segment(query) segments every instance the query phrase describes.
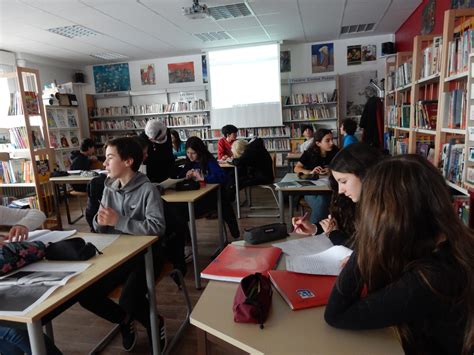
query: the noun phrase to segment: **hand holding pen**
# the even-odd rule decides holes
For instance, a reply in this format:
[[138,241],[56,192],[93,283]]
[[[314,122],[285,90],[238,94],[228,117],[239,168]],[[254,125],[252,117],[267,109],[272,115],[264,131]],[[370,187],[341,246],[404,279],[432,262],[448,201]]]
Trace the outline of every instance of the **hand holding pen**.
[[317,229],[315,225],[310,222],[307,218],[308,218],[309,214],[307,211],[303,216],[299,217],[293,217],[292,219],[292,223],[294,230],[293,232],[298,234],[305,235],[313,235],[316,231]]
[[119,219],[119,215],[114,209],[107,207],[104,206],[100,200],[99,201],[99,202],[101,206],[99,209],[97,216],[97,221],[100,225],[107,226],[115,226],[117,223]]

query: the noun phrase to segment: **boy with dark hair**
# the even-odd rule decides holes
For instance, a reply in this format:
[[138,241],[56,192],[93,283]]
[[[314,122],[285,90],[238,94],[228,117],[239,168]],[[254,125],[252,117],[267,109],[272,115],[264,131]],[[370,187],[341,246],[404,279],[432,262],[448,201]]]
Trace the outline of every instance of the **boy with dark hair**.
[[232,157],[232,152],[231,148],[233,143],[237,138],[238,128],[233,125],[224,125],[221,130],[223,137],[219,139],[218,144],[218,160],[225,160]]
[[301,153],[303,153],[313,144],[314,140],[314,129],[312,125],[305,125],[301,127],[301,132],[305,139],[305,142],[301,144],[299,148]]
[[[122,137],[109,141],[106,146],[106,158],[104,165],[108,172],[100,208],[93,221],[94,229],[100,233],[164,236],[166,228],[162,202],[159,191],[150,181],[147,177],[138,171],[142,161],[142,149],[135,139],[131,137]],[[134,318],[144,325],[149,333],[150,329],[149,311],[143,254],[126,263],[81,294],[80,301],[81,305],[92,312],[113,323],[120,324],[124,349],[129,351],[134,347],[136,340],[136,334],[133,322]],[[166,339],[164,319],[159,315],[159,334],[162,352],[166,345]],[[118,305],[107,297],[109,293],[120,284],[124,284]],[[157,258],[158,252],[162,250],[156,242],[153,249],[154,256],[155,276],[159,275],[160,262],[163,258]]]
[[[95,145],[92,139],[87,138],[82,141],[80,148],[80,152],[76,150],[71,152],[71,163],[70,170],[78,170],[85,171],[90,170],[92,161],[97,160],[94,156],[95,152]],[[75,191],[86,192],[86,185],[71,185]]]
[[358,141],[356,137],[354,135],[357,128],[357,122],[349,118],[345,119],[344,119],[340,127],[340,132],[343,136],[343,149],[351,144],[359,142]]

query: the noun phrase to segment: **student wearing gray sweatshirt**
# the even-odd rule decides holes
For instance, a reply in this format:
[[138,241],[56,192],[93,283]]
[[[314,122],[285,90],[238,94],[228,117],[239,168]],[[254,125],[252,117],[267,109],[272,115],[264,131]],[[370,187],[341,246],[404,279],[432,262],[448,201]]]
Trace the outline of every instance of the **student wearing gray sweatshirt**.
[[[108,173],[100,208],[93,221],[95,230],[100,233],[140,235],[153,235],[164,236],[166,228],[162,200],[158,189],[151,183],[147,177],[138,171],[142,161],[143,152],[137,142],[131,137],[121,137],[108,142],[106,148],[106,158],[104,165]],[[149,316],[144,261],[143,255],[139,255],[119,268],[85,291],[80,297],[80,303],[85,308],[110,322],[120,324],[124,349],[128,351],[132,350],[135,344],[137,335],[133,321],[137,320],[141,323],[150,331]],[[124,284],[118,305],[108,298],[108,294],[120,284]],[[162,258],[157,257],[160,250],[159,243],[154,243],[154,253],[155,275],[158,276]],[[166,340],[164,319],[159,315],[159,327],[162,352],[166,345]]]

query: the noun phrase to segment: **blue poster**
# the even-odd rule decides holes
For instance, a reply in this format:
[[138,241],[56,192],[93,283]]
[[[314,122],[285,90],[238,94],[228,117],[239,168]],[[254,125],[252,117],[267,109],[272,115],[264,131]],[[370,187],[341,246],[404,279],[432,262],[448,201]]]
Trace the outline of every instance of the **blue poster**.
[[128,63],[119,63],[121,64],[98,65],[93,67],[93,71],[96,93],[114,92],[121,91],[126,91],[130,90],[130,80],[129,67]]

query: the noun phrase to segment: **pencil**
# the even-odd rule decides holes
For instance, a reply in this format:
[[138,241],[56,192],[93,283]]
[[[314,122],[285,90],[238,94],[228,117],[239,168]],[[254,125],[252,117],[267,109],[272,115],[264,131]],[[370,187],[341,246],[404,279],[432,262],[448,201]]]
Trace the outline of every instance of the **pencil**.
[[104,208],[106,208],[102,203],[100,199],[98,199],[98,203],[99,202],[101,207]]

